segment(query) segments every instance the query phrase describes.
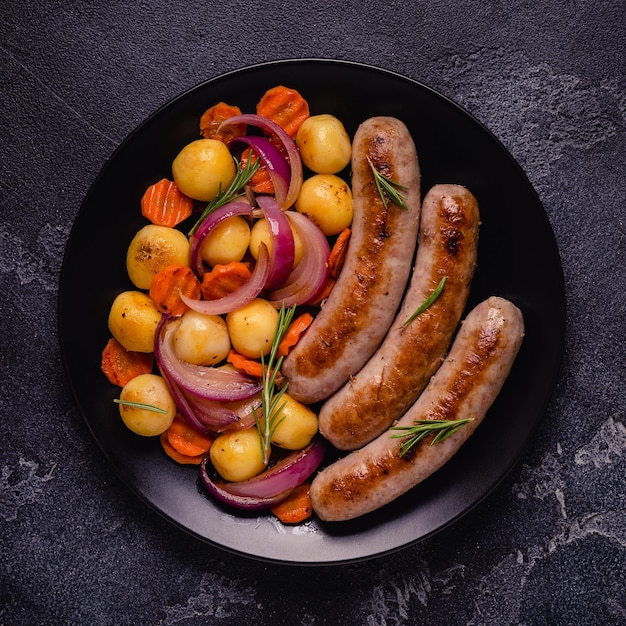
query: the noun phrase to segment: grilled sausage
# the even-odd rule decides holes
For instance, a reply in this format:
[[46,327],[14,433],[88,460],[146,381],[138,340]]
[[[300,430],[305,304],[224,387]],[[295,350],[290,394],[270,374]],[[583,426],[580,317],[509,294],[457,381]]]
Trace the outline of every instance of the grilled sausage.
[[[422,204],[416,264],[401,307],[382,345],[361,370],[323,404],[319,416],[320,432],[336,447],[343,450],[352,450],[361,447],[384,431],[411,406],[442,362],[465,308],[476,264],[479,223],[478,202],[466,188],[458,185],[442,184],[433,187],[426,195]],[[407,320],[430,295],[444,276],[446,280],[444,289],[430,307],[405,326]]]
[[477,428],[500,391],[509,373],[522,341],[525,328],[521,311],[509,301],[498,297],[491,297],[473,309],[462,324],[448,356],[419,398],[398,422],[398,426],[412,426],[415,420],[453,420],[467,418],[473,419],[446,439],[431,446],[427,438],[401,457],[400,451],[404,438],[393,438],[398,431],[388,430],[364,447],[350,453],[321,471],[312,482],[310,493],[314,510],[323,521],[340,521],[355,518],[379,508],[395,499],[431,475],[448,461]]
[[[343,268],[331,293],[317,317],[286,359],[282,370],[289,382],[289,394],[301,402],[312,403],[327,398],[359,370],[381,343],[394,318],[401,301],[411,269],[416,244],[421,204],[420,193],[420,172],[415,146],[407,127],[399,120],[389,117],[374,117],[363,122],[354,135],[352,165],[353,217],[352,232]],[[382,175],[407,188],[402,190],[408,210],[381,198],[368,159]]]

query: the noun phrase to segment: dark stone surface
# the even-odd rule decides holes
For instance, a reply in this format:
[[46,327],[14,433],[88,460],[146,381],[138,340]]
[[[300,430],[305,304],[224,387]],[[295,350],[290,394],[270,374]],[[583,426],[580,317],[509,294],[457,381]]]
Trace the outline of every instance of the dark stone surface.
[[[0,199],[1,466],[0,485],[0,625],[43,624],[361,624],[371,626],[398,624],[626,624],[626,402],[626,298],[624,294],[626,235],[626,6],[622,0],[538,3],[521,0],[505,3],[423,1],[356,4],[324,1],[306,4],[222,2],[5,2],[0,6],[0,125],[2,136]],[[451,528],[399,554],[359,564],[328,568],[287,569],[232,556],[188,537],[147,508],[119,481],[91,437],[74,404],[62,368],[56,326],[57,285],[65,242],[85,192],[114,149],[137,124],[174,96],[208,78],[255,62],[296,57],[337,58],[369,63],[418,79],[460,103],[491,129],[513,153],[539,193],[556,235],[564,266],[568,309],[568,328],[562,372],[547,412],[523,459],[494,494]]]

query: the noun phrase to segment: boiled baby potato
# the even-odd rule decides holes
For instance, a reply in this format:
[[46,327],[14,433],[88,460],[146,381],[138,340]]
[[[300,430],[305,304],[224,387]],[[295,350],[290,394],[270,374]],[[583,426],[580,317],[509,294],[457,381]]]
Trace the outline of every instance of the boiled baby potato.
[[126,264],[128,274],[130,279],[138,289],[149,289],[154,275],[163,268],[173,264],[178,264],[189,267],[189,242],[186,236],[179,230],[159,225],[149,224],[138,231],[132,240],[127,251]]
[[[177,411],[177,407],[172,397],[166,382],[162,377],[154,374],[142,374],[132,379],[121,389],[119,409],[120,414],[125,426],[135,433],[142,436],[158,436],[167,430],[172,423]],[[135,403],[157,408],[165,412],[160,412],[147,408],[137,407],[127,403]]]
[[304,121],[297,132],[296,141],[303,163],[311,170],[316,173],[333,174],[338,172],[348,165],[351,159],[352,149],[350,139],[341,121],[333,115],[327,114],[322,114],[309,117]]
[[226,359],[230,350],[231,345],[228,330],[225,322],[222,317],[214,315],[205,315],[189,309],[182,315],[180,323],[174,333],[174,352],[179,359],[196,365],[209,366],[216,364]]
[[351,225],[353,217],[353,202],[351,189],[345,181],[333,174],[316,174],[307,179],[303,183],[295,204],[296,211],[308,217],[327,236],[335,235]]
[[279,314],[275,307],[268,300],[257,298],[246,305],[226,315],[226,322],[233,348],[242,355],[250,358],[257,359],[270,353],[277,327]]
[[271,441],[275,446],[290,450],[300,450],[306,447],[311,441],[318,430],[318,420],[316,414],[306,406],[297,401],[286,393],[282,395],[279,405],[284,405],[280,412],[276,417],[278,424],[272,436]]
[[126,350],[140,352],[149,353],[154,351],[155,336],[157,327],[163,315],[155,306],[151,298],[143,292],[135,291],[126,291],[117,295],[112,304],[108,319],[108,327],[113,336]]
[[216,225],[204,240],[200,253],[203,260],[210,266],[241,261],[245,254],[250,243],[250,227],[246,219],[238,215],[236,215],[225,219]]
[[214,198],[220,190],[226,190],[236,175],[236,167],[233,159],[226,145],[217,139],[197,139],[183,147],[172,163],[172,172],[174,180],[179,188],[185,195],[200,201],[208,202]]
[[221,434],[214,440],[209,453],[211,462],[216,470],[225,480],[235,482],[246,480],[259,474],[265,468],[259,435],[256,426],[245,430],[235,431]]

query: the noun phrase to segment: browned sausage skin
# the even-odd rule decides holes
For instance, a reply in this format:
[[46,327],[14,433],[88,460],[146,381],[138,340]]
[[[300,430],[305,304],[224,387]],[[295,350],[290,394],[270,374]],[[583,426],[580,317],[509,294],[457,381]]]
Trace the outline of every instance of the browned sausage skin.
[[[449,184],[433,186],[426,195],[422,204],[416,264],[401,307],[382,345],[361,370],[322,405],[319,417],[320,432],[339,449],[352,450],[362,446],[388,428],[415,401],[443,360],[466,304],[476,264],[479,223],[479,211],[476,199],[465,187]],[[407,325],[405,323],[413,313],[428,297],[445,276],[446,280],[443,291],[430,307]]]
[[[317,317],[284,362],[283,371],[289,382],[289,394],[301,402],[312,403],[327,398],[357,372],[381,343],[397,311],[410,273],[417,237],[421,204],[419,164],[414,143],[406,126],[399,120],[389,117],[375,117],[367,120],[358,128],[353,140],[352,183],[354,216],[351,236],[343,268],[335,286]],[[377,170],[398,184],[405,186],[406,209],[389,202],[385,205],[378,192],[368,157]]]
[[322,471],[313,480],[310,492],[314,510],[323,521],[340,521],[355,518],[379,508],[395,499],[432,474],[446,463],[477,428],[500,391],[509,373],[522,341],[525,328],[521,311],[509,301],[498,297],[491,297],[473,309],[463,323],[446,359],[416,402],[399,421],[398,425],[412,425],[415,420],[434,419],[450,420],[469,418],[474,420],[443,441],[431,446],[427,438],[402,457],[400,451],[403,440],[390,436],[397,431],[386,431],[361,449],[351,452]]

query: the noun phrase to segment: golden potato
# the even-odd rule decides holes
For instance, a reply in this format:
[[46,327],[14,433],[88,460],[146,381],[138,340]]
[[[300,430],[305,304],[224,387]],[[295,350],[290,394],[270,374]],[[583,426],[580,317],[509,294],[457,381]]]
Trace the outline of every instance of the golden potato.
[[341,121],[333,115],[326,114],[312,116],[305,120],[297,132],[296,141],[303,163],[311,170],[316,173],[331,174],[339,172],[349,164],[351,159],[351,141]]
[[[127,428],[139,435],[150,437],[159,435],[169,428],[177,412],[177,407],[171,395],[166,382],[162,377],[154,374],[142,374],[130,380],[121,390],[119,410],[122,419]],[[129,405],[124,402],[131,402],[150,406],[165,410],[165,413]]]
[[285,449],[294,450],[300,450],[306,447],[311,441],[318,430],[318,420],[317,416],[311,409],[297,401],[286,393],[284,393],[281,398],[280,405],[285,404],[276,419],[279,423],[275,430],[271,439],[272,444]]
[[183,233],[176,229],[157,225],[149,224],[138,231],[132,240],[127,251],[126,264],[128,275],[133,284],[140,289],[149,289],[154,275],[164,267],[177,263],[189,267],[189,241]]
[[235,177],[236,167],[233,159],[227,147],[223,142],[213,139],[198,139],[184,146],[172,163],[172,172],[174,180],[181,191],[186,195],[197,200],[208,202],[214,198],[221,189],[225,191]]
[[246,430],[224,433],[220,435],[214,440],[209,453],[211,462],[218,473],[227,481],[236,482],[246,480],[257,475],[265,468],[259,435],[256,426]]
[[113,301],[108,318],[108,327],[113,336],[126,350],[149,353],[154,351],[155,333],[162,316],[161,312],[156,308],[151,298],[143,292],[135,291],[127,291],[119,294]]
[[250,227],[247,220],[241,216],[237,215],[226,219],[213,228],[202,244],[201,256],[204,261],[211,266],[239,261],[244,257],[250,243]]
[[271,350],[272,342],[275,335],[278,322],[278,312],[274,306],[266,300],[261,298],[257,298],[248,304],[226,315],[226,322],[233,348],[242,355],[251,358],[258,358],[262,355],[267,356]]
[[[254,223],[250,233],[250,240],[249,245],[252,256],[258,260],[258,252],[261,243],[265,244],[269,253],[272,248],[272,242],[267,221],[264,217]],[[294,241],[294,268],[299,263],[303,255],[303,244],[294,227],[292,230]]]
[[222,317],[214,315],[206,315],[188,309],[182,316],[180,323],[174,334],[174,350],[177,357],[182,360],[197,365],[210,366],[225,360],[230,350],[231,345],[227,327]]
[[353,217],[352,193],[350,187],[344,180],[333,174],[316,174],[304,181],[295,204],[296,211],[306,216],[321,229],[326,236],[331,236],[339,233],[345,228],[351,225]]

